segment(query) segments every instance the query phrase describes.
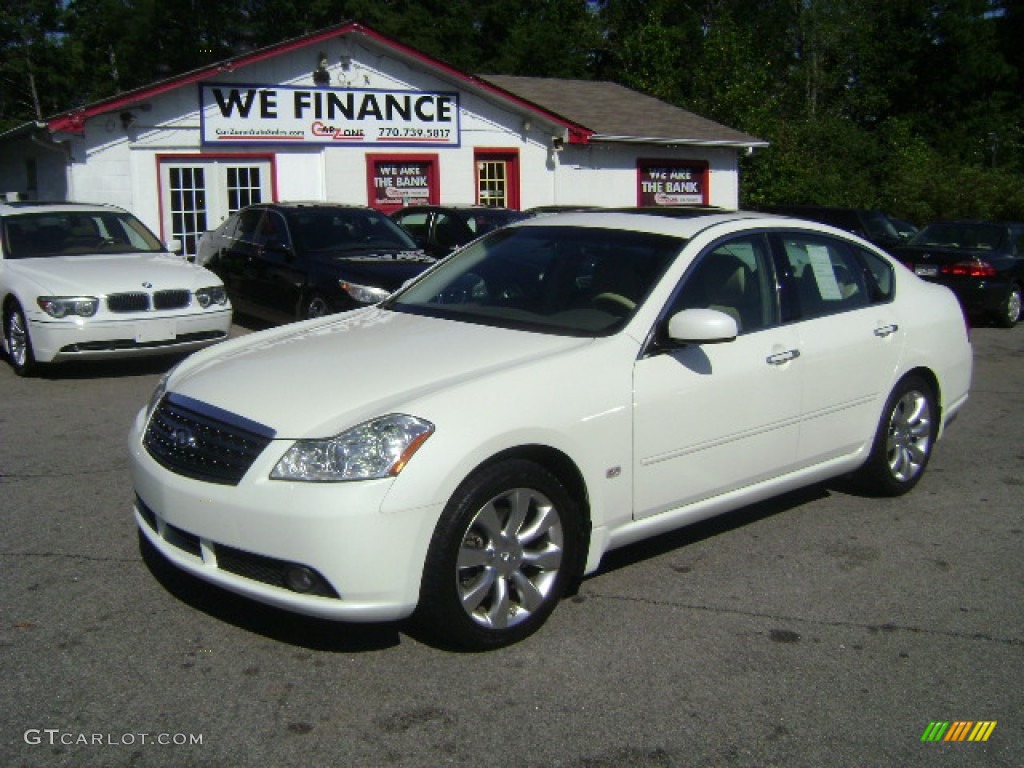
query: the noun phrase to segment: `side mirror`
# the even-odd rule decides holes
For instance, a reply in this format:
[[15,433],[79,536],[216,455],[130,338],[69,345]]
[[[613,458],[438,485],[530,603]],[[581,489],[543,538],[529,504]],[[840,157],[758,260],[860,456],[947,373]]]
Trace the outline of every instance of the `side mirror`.
[[183,244],[181,240],[177,239],[172,239],[165,244],[165,247],[168,252],[180,255],[183,253]]
[[268,240],[264,246],[264,250],[270,253],[280,254],[290,259],[293,255],[291,247],[285,242],[281,240]]
[[722,311],[711,309],[688,309],[678,312],[669,319],[667,330],[668,339],[677,344],[706,344],[731,342],[737,337],[739,329],[737,321],[733,316]]

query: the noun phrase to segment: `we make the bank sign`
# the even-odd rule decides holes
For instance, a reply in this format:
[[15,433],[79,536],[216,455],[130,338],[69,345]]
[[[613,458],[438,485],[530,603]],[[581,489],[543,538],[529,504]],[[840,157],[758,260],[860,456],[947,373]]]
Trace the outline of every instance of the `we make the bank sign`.
[[212,145],[269,143],[290,144],[440,146],[460,146],[458,93],[293,87],[281,86],[202,84],[200,90],[202,143]]

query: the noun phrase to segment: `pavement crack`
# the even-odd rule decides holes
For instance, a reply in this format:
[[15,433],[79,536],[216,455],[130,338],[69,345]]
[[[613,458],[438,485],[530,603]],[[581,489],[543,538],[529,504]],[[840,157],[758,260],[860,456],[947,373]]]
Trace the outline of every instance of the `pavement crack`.
[[139,558],[125,558],[105,556],[93,556],[71,553],[49,552],[0,552],[0,559],[9,558],[23,558],[28,559],[32,558],[65,560],[72,561],[100,562],[117,563],[135,563],[139,562]]
[[854,629],[888,633],[899,632],[957,639],[982,641],[1014,647],[1024,647],[1024,638],[1013,638],[997,637],[981,632],[974,633],[932,629],[892,623],[874,624],[859,622],[834,620],[830,621],[810,619],[803,617],[779,615],[729,608],[681,603],[643,598],[607,595],[589,593],[586,597],[617,601],[639,603],[700,611],[723,615],[732,615],[831,628]]

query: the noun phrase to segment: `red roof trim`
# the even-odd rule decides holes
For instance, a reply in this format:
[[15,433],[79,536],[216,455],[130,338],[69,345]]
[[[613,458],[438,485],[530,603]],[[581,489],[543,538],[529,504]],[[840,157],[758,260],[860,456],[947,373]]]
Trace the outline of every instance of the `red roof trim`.
[[50,132],[84,133],[85,121],[93,117],[135,105],[142,101],[208,78],[222,72],[228,72],[338,36],[358,33],[457,80],[461,80],[502,99],[539,114],[567,129],[570,143],[586,143],[594,132],[496,86],[478,77],[460,71],[422,52],[391,39],[357,22],[346,22],[309,35],[289,40],[140,88],[55,116],[46,122]]

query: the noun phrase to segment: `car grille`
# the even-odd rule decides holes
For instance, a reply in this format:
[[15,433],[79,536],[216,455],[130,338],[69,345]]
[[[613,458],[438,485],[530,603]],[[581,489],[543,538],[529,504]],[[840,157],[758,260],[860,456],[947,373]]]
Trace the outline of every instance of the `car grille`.
[[254,461],[274,437],[274,431],[267,427],[182,395],[168,394],[160,402],[151,417],[144,436],[144,444],[148,452],[157,462],[174,473],[197,480],[226,485],[237,485]]
[[147,311],[150,305],[149,300],[149,294],[142,292],[133,292],[131,293],[112,294],[107,297],[107,306],[110,312],[136,312]]
[[158,310],[177,309],[188,307],[191,302],[191,293],[186,290],[164,290],[155,292],[153,299],[153,307]]
[[227,334],[220,331],[205,331],[186,334],[179,334],[172,339],[149,342],[139,342],[134,339],[112,339],[90,342],[83,342],[67,345],[60,349],[60,353],[82,353],[127,350],[136,350],[153,349],[197,342],[208,341],[213,341],[226,338]]
[[156,291],[152,296],[145,292],[133,292],[112,294],[107,297],[107,306],[109,311],[117,313],[144,312],[152,308],[158,310],[182,309],[190,306],[192,295],[190,291],[182,289]]

